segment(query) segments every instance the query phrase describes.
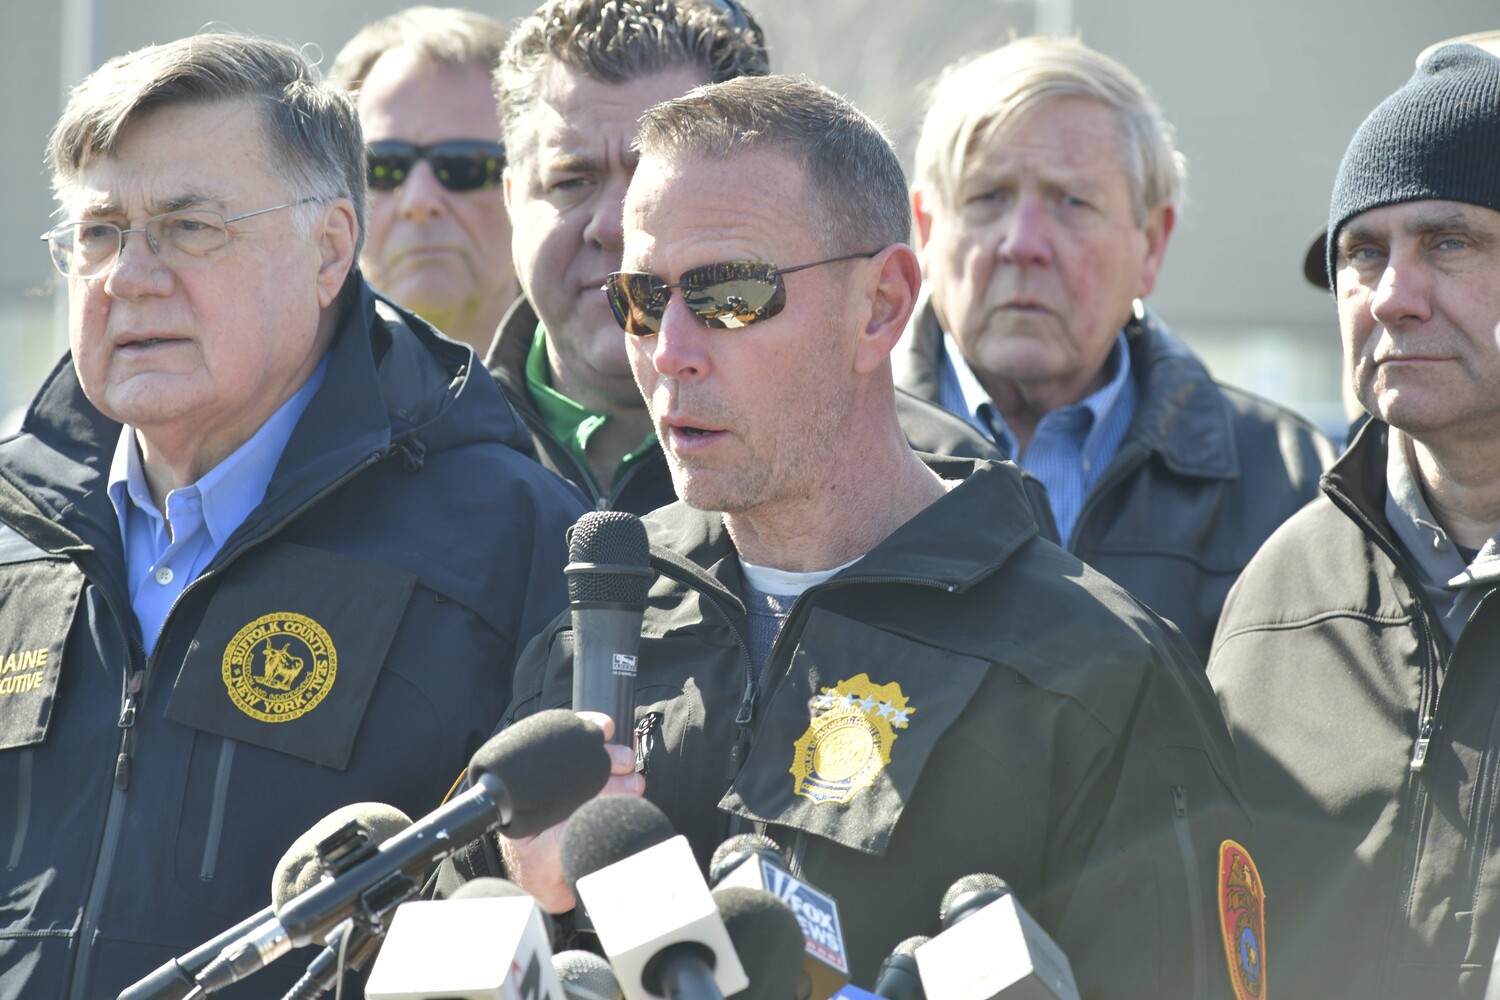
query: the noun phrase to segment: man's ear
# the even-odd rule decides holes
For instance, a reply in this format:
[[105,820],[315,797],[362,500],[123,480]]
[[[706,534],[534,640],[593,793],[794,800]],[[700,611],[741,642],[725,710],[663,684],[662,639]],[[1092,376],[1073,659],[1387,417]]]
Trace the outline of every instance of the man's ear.
[[315,234],[320,258],[320,264],[317,281],[319,306],[326,309],[336,300],[348,274],[355,264],[354,257],[358,234],[358,223],[352,203],[347,199],[339,198],[327,204]]
[[916,246],[918,251],[924,250],[930,240],[933,216],[929,206],[930,195],[917,187],[911,187],[910,192],[910,200],[915,234]]
[[915,253],[906,244],[892,244],[871,261],[878,271],[870,303],[870,311],[855,352],[855,370],[862,375],[870,374],[886,361],[898,342],[914,309],[921,285],[921,274]]
[[1168,202],[1159,205],[1149,211],[1142,228],[1145,239],[1145,259],[1142,274],[1142,287],[1138,292],[1137,298],[1145,299],[1153,289],[1163,263],[1168,242],[1175,225],[1175,206]]

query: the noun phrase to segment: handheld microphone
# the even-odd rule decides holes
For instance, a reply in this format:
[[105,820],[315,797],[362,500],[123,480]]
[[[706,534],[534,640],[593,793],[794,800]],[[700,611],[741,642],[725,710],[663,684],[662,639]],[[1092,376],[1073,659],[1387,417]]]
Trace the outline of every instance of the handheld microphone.
[[567,710],[546,711],[522,720],[485,743],[471,761],[468,775],[471,787],[386,842],[373,853],[334,878],[322,882],[289,902],[276,916],[228,947],[198,975],[198,986],[213,993],[259,970],[288,951],[320,939],[352,914],[375,920],[417,891],[419,874],[469,842],[499,826],[514,838],[536,834],[562,821],[580,803],[594,796],[609,778],[610,762],[598,729]]
[[875,994],[888,1000],[926,1000],[915,954],[918,948],[931,940],[925,934],[904,939],[881,964],[872,990]]
[[795,994],[805,1000],[827,1000],[849,981],[848,963],[837,906],[833,898],[790,874],[777,843],[761,834],[740,834],[725,841],[716,850],[709,865],[709,882],[715,887],[742,886],[766,891],[787,905],[798,921],[804,937],[803,980]]
[[[671,825],[655,806],[640,797],[603,796],[581,806],[564,829],[560,854],[564,873],[587,910],[600,941],[614,968],[625,1000],[720,1000],[749,986],[739,958],[685,837],[671,835]],[[639,850],[641,840],[653,843]]]
[[619,984],[607,960],[592,952],[581,950],[569,950],[553,954],[553,965],[567,1000],[622,1000]]
[[614,720],[613,743],[629,746],[633,735],[637,662],[645,602],[654,575],[650,567],[649,546],[644,526],[636,515],[621,511],[593,511],[584,514],[569,530],[569,564],[565,566],[574,636],[573,709],[604,712]]
[[939,913],[944,930],[914,952],[928,1000],[992,1000],[996,998],[1051,1000],[1078,1000],[1079,994],[1067,956],[1016,900],[1006,883],[994,875],[969,875],[955,883],[945,895]]
[[364,989],[365,1000],[424,1000],[438,996],[450,1000],[566,1000],[553,966],[550,928],[536,902],[518,886],[498,878],[482,878],[465,884],[446,900],[407,902],[397,909]]
[[712,891],[712,896],[751,984],[734,1000],[805,1000],[799,989],[803,976],[802,965],[804,934],[802,926],[791,907],[772,893],[759,888],[742,886],[722,886]]
[[397,809],[377,803],[358,803],[336,810],[295,841],[278,863],[272,883],[272,904],[181,957],[172,959],[121,992],[117,1000],[184,1000],[194,990],[194,978],[229,946],[274,917],[280,905],[318,880],[324,864],[317,851],[319,842],[352,823],[357,825],[349,834],[350,840],[380,843],[412,822]]

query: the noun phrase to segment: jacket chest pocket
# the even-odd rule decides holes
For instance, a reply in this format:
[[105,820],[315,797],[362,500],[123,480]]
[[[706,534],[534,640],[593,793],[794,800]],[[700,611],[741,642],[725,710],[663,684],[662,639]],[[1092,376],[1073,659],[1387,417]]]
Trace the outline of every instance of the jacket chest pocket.
[[358,729],[416,581],[413,575],[303,546],[276,544],[245,558],[234,576],[215,591],[178,670],[166,709],[166,717],[198,730],[271,749],[339,770],[347,768]]
[[0,752],[35,745],[44,742],[56,703],[62,667],[62,653],[84,584],[83,574],[67,559],[40,558],[8,563],[2,562],[6,551],[0,550]]
[[986,661],[926,644],[818,609],[810,614],[788,669],[763,711],[747,762],[720,807],[749,819],[793,827],[869,854],[882,856],[935,746],[964,710],[989,670]]

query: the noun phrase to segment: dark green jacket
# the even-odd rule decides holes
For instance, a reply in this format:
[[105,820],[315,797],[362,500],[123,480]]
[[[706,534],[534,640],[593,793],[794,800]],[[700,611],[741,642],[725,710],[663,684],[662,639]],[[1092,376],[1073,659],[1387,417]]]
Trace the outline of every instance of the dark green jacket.
[[[1495,803],[1500,773],[1500,600],[1490,587],[1454,647],[1423,591],[1415,566],[1385,519],[1387,426],[1371,421],[1323,481],[1324,494],[1275,533],[1243,574],[1227,602],[1208,671],[1236,743],[1257,829],[1257,859],[1269,887],[1273,945],[1269,970],[1275,996],[1324,1000],[1346,998],[1482,997],[1500,932],[1500,824]],[[1412,767],[1419,741],[1429,739],[1421,769]]]
[[[793,609],[758,684],[752,683],[739,563],[720,516],[676,504],[646,517],[655,571],[640,651],[637,733],[649,797],[660,805],[703,860],[729,834],[762,825],[792,856],[794,869],[838,900],[855,983],[869,987],[880,961],[907,935],[936,933],[938,902],[950,883],[975,871],[999,874],[1068,953],[1087,997],[1185,998],[1230,996],[1214,898],[1220,841],[1248,837],[1229,740],[1201,670],[1180,635],[1120,589],[1039,536],[1014,465],[949,460],[933,467],[963,482],[833,579],[805,593]],[[522,654],[508,720],[570,702],[572,635],[566,614]],[[874,782],[838,802],[844,770],[861,765]],[[867,698],[861,711],[833,719],[831,699]]]
[[[1332,442],[1309,422],[1285,408],[1215,381],[1195,354],[1150,312],[1125,326],[1139,392],[1137,410],[1119,450],[1086,497],[1067,548],[1178,626],[1203,663],[1206,659],[1224,598],[1245,565],[1275,528],[1316,495],[1318,477],[1336,456]],[[933,402],[939,401],[939,351],[944,333],[929,303],[915,313],[896,359],[897,385]]]

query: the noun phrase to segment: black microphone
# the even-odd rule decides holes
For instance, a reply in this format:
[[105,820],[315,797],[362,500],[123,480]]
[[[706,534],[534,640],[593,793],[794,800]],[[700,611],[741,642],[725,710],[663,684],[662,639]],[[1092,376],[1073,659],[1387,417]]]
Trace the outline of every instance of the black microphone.
[[931,940],[925,934],[904,939],[881,964],[872,990],[875,994],[888,1000],[926,1000],[915,954],[918,948]]
[[738,885],[767,891],[788,906],[802,928],[804,939],[803,980],[796,993],[803,1000],[827,1000],[849,982],[848,961],[836,902],[832,897],[791,874],[777,844],[765,835],[746,833],[729,838],[716,849],[709,864],[709,883],[715,887]]
[[607,713],[614,721],[613,743],[629,746],[633,737],[637,661],[645,602],[654,575],[650,567],[649,546],[644,526],[636,515],[621,511],[593,511],[584,514],[568,531],[569,561],[566,570],[574,637],[573,709]]
[[553,957],[553,965],[567,1000],[621,1000],[622,996],[618,982],[607,960],[592,952],[575,949],[557,953]]
[[943,898],[939,914],[943,931],[915,951],[923,987],[928,1000],[999,1000],[1003,998],[1038,1000],[1078,1000],[1079,994],[1067,956],[1019,903],[1005,882],[992,874],[977,874],[964,877],[953,884]]
[[207,992],[218,991],[260,969],[292,949],[320,939],[352,914],[375,920],[418,891],[421,872],[497,826],[513,837],[531,836],[557,824],[604,786],[611,769],[599,728],[560,708],[529,716],[492,738],[477,751],[468,768],[471,787],[380,846],[377,851],[333,879],[322,882],[289,902],[277,916],[230,946],[198,975],[198,984]]
[[727,886],[714,889],[712,895],[750,982],[747,988],[734,996],[736,1000],[800,1000],[799,985],[802,979],[804,935],[802,926],[790,905],[764,889],[739,886]]
[[[356,803],[333,812],[296,839],[280,859],[273,874],[271,891],[273,914],[277,914],[291,900],[326,878],[332,878],[372,854],[376,846],[413,824],[404,812],[382,803]],[[313,1000],[333,987],[345,969],[360,970],[373,954],[379,939],[378,929],[348,919],[327,935],[326,946],[311,962],[301,978],[284,995],[282,1000]]]
[[131,985],[119,994],[117,1000],[185,1000],[195,989],[195,977],[227,948],[274,917],[273,907],[269,906],[222,932],[181,957],[171,959],[146,976]]
[[563,831],[560,857],[565,876],[587,911],[601,944],[614,969],[625,1000],[720,1000],[749,986],[742,965],[686,838],[673,834],[668,819],[648,800],[616,794],[597,798],[580,807]]
[[341,808],[322,820],[293,844],[278,864],[272,887],[272,904],[182,956],[167,962],[120,993],[117,1000],[183,1000],[194,990],[194,978],[227,947],[275,917],[278,906],[317,880],[322,865],[316,850],[318,842],[350,822],[358,823],[367,838],[378,843],[411,823],[399,810],[376,803],[362,803]]

